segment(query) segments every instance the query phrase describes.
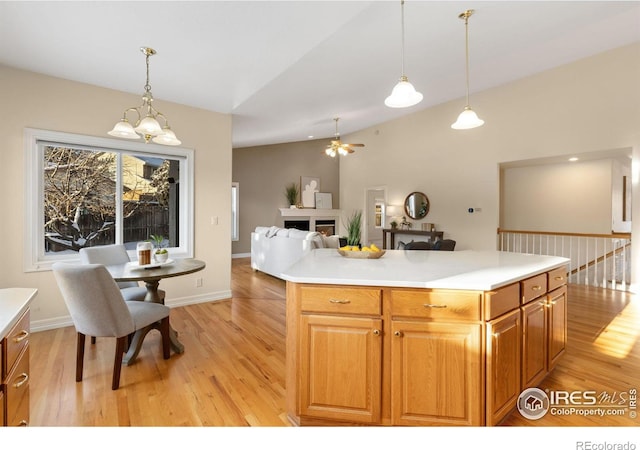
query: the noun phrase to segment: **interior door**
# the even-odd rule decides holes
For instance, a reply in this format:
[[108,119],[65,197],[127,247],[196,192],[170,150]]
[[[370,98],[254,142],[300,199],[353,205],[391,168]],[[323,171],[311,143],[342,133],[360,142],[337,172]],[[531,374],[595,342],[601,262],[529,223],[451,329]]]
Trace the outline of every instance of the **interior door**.
[[381,249],[383,237],[382,232],[386,219],[385,215],[386,199],[386,188],[381,187],[375,188],[368,188],[366,192],[365,230],[363,244],[369,245],[373,243]]

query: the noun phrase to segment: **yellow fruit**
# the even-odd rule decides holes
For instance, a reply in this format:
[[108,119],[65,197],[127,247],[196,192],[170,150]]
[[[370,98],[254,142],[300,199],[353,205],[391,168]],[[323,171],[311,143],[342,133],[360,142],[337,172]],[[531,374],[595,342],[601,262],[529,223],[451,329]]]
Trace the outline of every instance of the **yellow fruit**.
[[377,252],[381,250],[375,245],[375,244],[371,244],[370,247],[372,251]]
[[347,245],[347,246],[340,247],[340,250],[345,251],[350,251],[351,249],[351,247]]
[[362,248],[361,251],[366,252],[371,252],[372,250],[368,247],[366,246]]
[[360,251],[360,248],[357,246],[351,246],[351,251]]

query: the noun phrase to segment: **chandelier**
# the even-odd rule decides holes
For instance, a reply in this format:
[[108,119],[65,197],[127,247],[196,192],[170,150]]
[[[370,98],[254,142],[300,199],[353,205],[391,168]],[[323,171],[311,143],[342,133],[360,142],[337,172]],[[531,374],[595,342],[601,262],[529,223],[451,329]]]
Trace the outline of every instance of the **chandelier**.
[[[146,57],[146,83],[144,87],[144,94],[142,95],[143,105],[136,107],[132,107],[125,110],[121,119],[108,134],[112,136],[128,139],[139,139],[142,137],[147,144],[151,139],[154,143],[166,145],[180,145],[181,141],[177,139],[176,135],[170,128],[167,118],[152,106],[153,98],[149,81],[149,57],[157,53],[154,49],[146,47],[141,47],[140,50]],[[137,116],[134,126],[128,121],[127,114],[132,111],[136,112]],[[162,119],[164,126],[161,126],[158,119]]]
[[401,71],[402,73],[399,81],[393,89],[391,95],[385,99],[385,105],[394,108],[402,108],[412,106],[422,101],[423,95],[415,90],[414,86],[409,82],[404,72],[404,43],[405,39],[404,24],[404,0],[401,0],[401,32],[402,36],[401,47]]
[[460,14],[459,18],[465,20],[465,45],[466,53],[465,51],[466,59],[466,105],[462,113],[458,117],[456,122],[451,125],[451,128],[458,130],[463,129],[472,129],[483,125],[484,121],[478,117],[476,113],[471,108],[469,105],[469,56],[468,33],[468,19],[474,12],[474,10],[467,10]]

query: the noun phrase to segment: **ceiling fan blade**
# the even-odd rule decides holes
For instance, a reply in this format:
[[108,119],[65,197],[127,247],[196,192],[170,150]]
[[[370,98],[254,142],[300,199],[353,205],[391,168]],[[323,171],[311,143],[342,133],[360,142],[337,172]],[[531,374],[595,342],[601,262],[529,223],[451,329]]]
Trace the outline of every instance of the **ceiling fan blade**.
[[362,144],[343,144],[344,146],[357,147],[363,147],[366,145]]

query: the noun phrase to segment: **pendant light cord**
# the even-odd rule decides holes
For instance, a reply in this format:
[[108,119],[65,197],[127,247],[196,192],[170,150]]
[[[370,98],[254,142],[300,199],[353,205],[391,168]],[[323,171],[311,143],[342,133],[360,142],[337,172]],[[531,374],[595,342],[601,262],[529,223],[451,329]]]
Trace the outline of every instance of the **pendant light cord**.
[[401,0],[401,73],[403,78],[405,77],[404,64],[405,43],[405,39],[404,14],[404,0]]
[[468,33],[468,20],[470,15],[467,11],[464,16],[465,20],[465,53],[466,75],[466,106],[469,106],[469,56]]

